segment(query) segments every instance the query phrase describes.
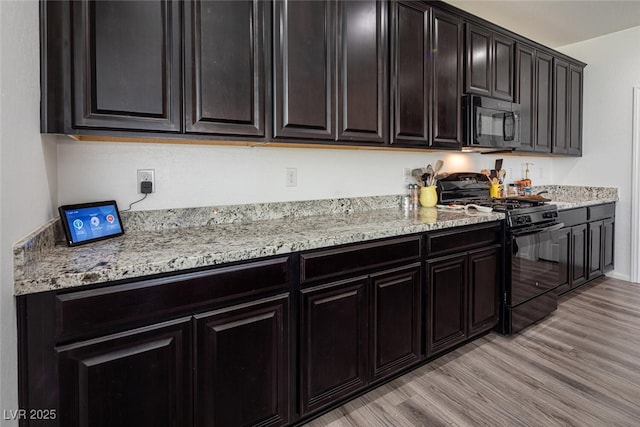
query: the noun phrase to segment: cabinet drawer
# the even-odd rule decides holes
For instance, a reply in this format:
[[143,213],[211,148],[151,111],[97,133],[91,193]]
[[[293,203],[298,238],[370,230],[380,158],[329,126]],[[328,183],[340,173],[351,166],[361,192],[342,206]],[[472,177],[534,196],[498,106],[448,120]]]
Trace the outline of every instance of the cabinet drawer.
[[588,212],[587,216],[589,221],[593,221],[613,217],[615,214],[615,203],[610,203],[606,204],[599,205],[587,207]]
[[56,335],[59,340],[79,336],[94,335],[123,326],[144,324],[151,321],[155,322],[178,315],[192,314],[203,308],[209,309],[211,305],[234,299],[288,288],[288,256],[275,259],[164,278],[81,291],[76,291],[57,295],[55,301],[57,323],[56,328]]
[[421,257],[420,236],[411,237],[373,243],[361,244],[344,248],[330,249],[301,255],[301,282],[341,275],[381,266],[390,265],[395,263],[416,260]]
[[478,225],[461,228],[458,227],[432,233],[428,233],[426,237],[427,247],[426,251],[429,258],[446,254],[465,251],[481,247],[493,245],[501,242],[501,225],[494,222],[491,226],[483,225]]
[[564,225],[568,227],[577,225],[582,224],[587,222],[587,208],[585,207],[580,208],[558,211],[558,221],[564,223]]

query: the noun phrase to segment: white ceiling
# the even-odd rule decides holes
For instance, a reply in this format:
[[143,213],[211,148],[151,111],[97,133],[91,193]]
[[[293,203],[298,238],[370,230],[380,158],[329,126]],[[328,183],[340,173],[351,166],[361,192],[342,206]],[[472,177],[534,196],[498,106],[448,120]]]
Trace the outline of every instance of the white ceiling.
[[630,28],[640,26],[640,0],[446,0],[446,2],[549,47],[556,48]]

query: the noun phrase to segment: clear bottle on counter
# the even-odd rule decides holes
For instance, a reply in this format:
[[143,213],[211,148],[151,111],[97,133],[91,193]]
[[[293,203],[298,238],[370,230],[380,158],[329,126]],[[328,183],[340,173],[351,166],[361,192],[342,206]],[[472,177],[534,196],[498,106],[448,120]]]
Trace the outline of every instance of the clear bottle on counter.
[[410,207],[413,208],[417,208],[419,205],[419,186],[416,184],[411,184],[409,185]]

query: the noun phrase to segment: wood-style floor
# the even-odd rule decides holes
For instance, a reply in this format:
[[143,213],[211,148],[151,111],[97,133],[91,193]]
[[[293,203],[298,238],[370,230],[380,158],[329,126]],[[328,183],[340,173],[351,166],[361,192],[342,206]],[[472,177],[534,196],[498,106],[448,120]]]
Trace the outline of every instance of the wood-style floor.
[[558,310],[550,317],[512,337],[506,337],[492,333],[469,344],[336,409],[309,423],[310,427],[331,426],[555,426],[640,426],[640,285],[609,278],[602,278],[561,299]]

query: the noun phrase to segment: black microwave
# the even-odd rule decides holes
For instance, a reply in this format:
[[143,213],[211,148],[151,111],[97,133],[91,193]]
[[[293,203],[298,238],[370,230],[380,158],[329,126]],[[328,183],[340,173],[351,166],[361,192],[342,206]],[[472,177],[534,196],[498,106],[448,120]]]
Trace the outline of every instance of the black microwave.
[[463,99],[463,116],[465,121],[464,128],[464,145],[470,148],[503,149],[516,148],[520,146],[520,104],[476,95],[466,95]]

